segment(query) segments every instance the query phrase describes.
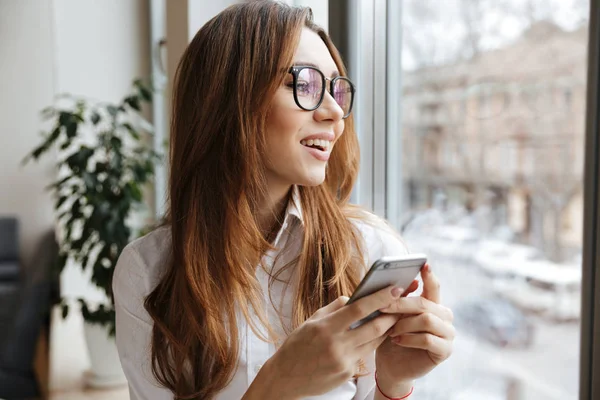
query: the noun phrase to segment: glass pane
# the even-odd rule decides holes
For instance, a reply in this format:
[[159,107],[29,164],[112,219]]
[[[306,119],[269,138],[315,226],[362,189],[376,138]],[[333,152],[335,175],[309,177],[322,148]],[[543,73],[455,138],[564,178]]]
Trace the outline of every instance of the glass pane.
[[403,194],[391,204],[402,218],[397,222],[411,251],[426,252],[442,282],[443,302],[455,311],[457,334],[454,356],[419,383],[419,398],[452,400],[465,399],[507,400],[578,399],[582,229],[583,213],[582,196],[585,108],[588,1],[567,0],[485,0],[473,1],[405,0],[403,9],[402,142],[402,174],[397,174]]

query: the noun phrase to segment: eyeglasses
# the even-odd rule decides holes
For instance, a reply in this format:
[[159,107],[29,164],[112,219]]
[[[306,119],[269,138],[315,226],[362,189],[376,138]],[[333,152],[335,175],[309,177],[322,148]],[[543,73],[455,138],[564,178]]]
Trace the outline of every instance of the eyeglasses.
[[289,71],[293,77],[293,93],[296,104],[302,109],[308,111],[316,110],[322,103],[324,98],[326,81],[330,82],[329,92],[336,102],[342,109],[344,113],[343,118],[347,118],[351,114],[354,99],[355,87],[353,83],[345,77],[339,76],[332,78],[326,78],[320,70],[311,66],[292,66]]

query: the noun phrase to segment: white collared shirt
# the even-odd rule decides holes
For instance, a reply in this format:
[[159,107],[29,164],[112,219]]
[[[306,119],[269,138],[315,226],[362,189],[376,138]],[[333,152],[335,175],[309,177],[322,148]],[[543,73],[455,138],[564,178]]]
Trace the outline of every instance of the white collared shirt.
[[[150,347],[153,322],[143,306],[144,300],[159,282],[167,266],[170,249],[170,230],[164,226],[130,243],[123,251],[118,261],[114,275],[113,284],[116,312],[116,341],[122,366],[128,381],[131,400],[162,400],[173,399],[173,394],[167,389],[160,387],[151,373]],[[244,318],[238,315],[240,357],[237,368],[229,385],[216,395],[215,400],[230,400],[241,399],[265,362],[277,351],[275,345],[261,340],[250,328]],[[295,190],[287,208],[283,224],[273,244],[277,250],[268,252],[264,257],[264,264],[272,273],[294,259],[301,250],[303,231],[302,215],[297,190]],[[259,266],[255,271],[263,291],[264,306],[271,324],[278,334],[285,335],[281,325],[290,321],[294,282],[293,267],[281,274],[271,287],[271,302],[268,291],[269,275]],[[399,236],[382,221],[373,216],[369,222],[354,221],[363,238],[364,244],[365,265],[370,267],[379,257],[405,255],[408,251]],[[350,380],[328,393],[309,399],[330,400],[370,400],[374,398],[375,388],[374,374],[375,364],[374,352],[365,361],[368,375]],[[289,286],[279,281],[291,279]],[[281,319],[277,310],[281,311]]]

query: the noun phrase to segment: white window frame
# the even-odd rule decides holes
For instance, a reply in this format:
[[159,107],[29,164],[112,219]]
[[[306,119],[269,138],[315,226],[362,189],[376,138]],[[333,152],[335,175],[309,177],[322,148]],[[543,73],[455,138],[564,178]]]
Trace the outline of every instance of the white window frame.
[[[358,85],[358,94],[355,112],[357,130],[361,146],[361,170],[358,183],[353,194],[353,201],[367,207],[384,216],[397,227],[400,222],[401,215],[406,209],[402,202],[402,163],[401,94],[397,88],[401,88],[401,34],[402,2],[395,0],[347,0],[348,8],[345,16],[348,20],[345,32],[335,32],[339,36],[347,36],[348,40],[340,50],[346,58],[351,77]],[[581,351],[580,356],[580,400],[600,398],[600,381],[592,378],[600,371],[600,252],[600,175],[600,54],[600,4],[591,0],[591,14],[589,28],[587,123],[585,174],[585,191]],[[332,4],[340,6],[345,0],[330,0],[330,16]]]
[[346,13],[340,18],[347,18],[347,31],[337,35],[347,35],[347,42],[343,40],[341,51],[347,62],[350,76],[357,84],[357,95],[354,116],[361,149],[361,166],[358,181],[352,196],[352,201],[365,207],[386,218],[393,224],[398,226],[403,208],[402,201],[402,166],[401,117],[401,97],[399,91],[388,89],[400,87],[401,77],[401,19],[402,3],[395,0],[347,0],[346,10],[340,1],[330,1],[330,16]]

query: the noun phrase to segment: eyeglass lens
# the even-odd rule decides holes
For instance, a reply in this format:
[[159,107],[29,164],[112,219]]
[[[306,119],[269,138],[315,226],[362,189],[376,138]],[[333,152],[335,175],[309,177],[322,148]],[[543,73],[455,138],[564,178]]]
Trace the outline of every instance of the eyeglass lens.
[[[321,72],[313,68],[306,67],[302,69],[298,75],[296,86],[297,97],[300,104],[303,108],[309,109],[313,109],[320,103],[325,87],[325,80]],[[338,105],[342,108],[345,116],[350,110],[352,99],[352,89],[350,83],[344,79],[338,79],[334,81],[333,90],[333,96]]]

